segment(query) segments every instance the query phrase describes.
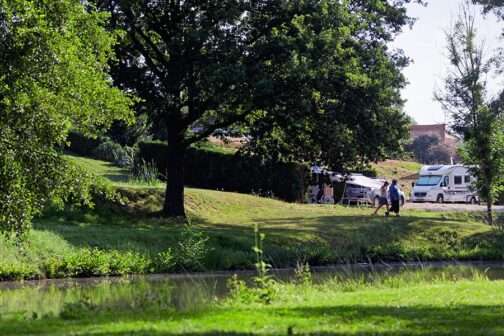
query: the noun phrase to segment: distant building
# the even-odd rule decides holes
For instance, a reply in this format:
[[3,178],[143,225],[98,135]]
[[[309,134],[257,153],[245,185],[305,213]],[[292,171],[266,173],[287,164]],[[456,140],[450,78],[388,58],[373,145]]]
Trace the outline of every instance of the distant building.
[[439,144],[446,147],[450,152],[452,157],[455,158],[457,157],[457,149],[460,143],[460,139],[452,135],[447,131],[446,124],[433,124],[431,125],[412,125],[410,128],[410,137],[412,141],[421,136],[428,135],[437,137],[439,140]]

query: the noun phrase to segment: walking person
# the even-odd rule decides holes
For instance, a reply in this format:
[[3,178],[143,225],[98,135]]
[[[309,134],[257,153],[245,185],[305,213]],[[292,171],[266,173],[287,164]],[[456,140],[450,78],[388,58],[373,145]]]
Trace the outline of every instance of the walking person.
[[380,209],[381,209],[384,205],[387,213],[389,205],[387,196],[389,183],[387,182],[389,181],[385,181],[381,188],[380,187],[379,202],[378,206],[375,210],[373,214],[374,215],[376,215]]
[[397,180],[393,179],[392,182],[391,186],[389,188],[389,196],[391,204],[391,205],[390,209],[386,212],[386,216],[388,216],[390,212],[392,212],[396,213],[396,216],[400,216],[399,211],[400,213],[400,192],[399,188],[397,184]]

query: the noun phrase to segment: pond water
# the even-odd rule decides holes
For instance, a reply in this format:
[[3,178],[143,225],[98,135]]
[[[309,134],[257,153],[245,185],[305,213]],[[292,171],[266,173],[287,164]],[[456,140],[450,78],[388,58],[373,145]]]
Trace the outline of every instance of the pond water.
[[[203,308],[210,303],[225,297],[228,293],[227,281],[235,272],[210,273],[177,275],[158,275],[99,278],[29,281],[0,283],[0,319],[19,318],[35,318],[43,316],[59,316],[63,314],[71,314],[73,309],[77,310],[83,307],[98,307],[112,310],[123,309],[132,310],[153,307],[178,311],[192,311]],[[344,279],[348,279],[378,275],[389,275],[421,269],[434,275],[443,272],[453,273],[460,277],[469,276],[475,271],[484,272],[490,280],[504,279],[504,263],[412,263],[410,264],[383,264],[377,265],[361,264],[311,269],[314,283],[322,283],[337,276]],[[294,276],[294,270],[272,270],[273,277],[283,281],[291,281]],[[252,279],[254,272],[238,272],[238,277],[247,281]]]

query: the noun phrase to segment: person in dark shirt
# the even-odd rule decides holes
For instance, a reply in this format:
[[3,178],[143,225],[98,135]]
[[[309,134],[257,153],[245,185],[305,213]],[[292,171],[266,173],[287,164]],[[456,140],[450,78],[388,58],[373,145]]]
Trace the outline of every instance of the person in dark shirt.
[[393,179],[392,182],[391,186],[389,188],[389,196],[391,204],[391,205],[390,209],[386,212],[387,217],[391,211],[392,212],[396,213],[396,216],[400,216],[399,211],[400,213],[400,192],[399,188],[397,184],[397,180]]

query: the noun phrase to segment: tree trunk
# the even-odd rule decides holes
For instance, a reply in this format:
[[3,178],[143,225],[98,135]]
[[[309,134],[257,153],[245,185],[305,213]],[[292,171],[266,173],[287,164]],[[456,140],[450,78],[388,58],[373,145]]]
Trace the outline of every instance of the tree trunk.
[[165,199],[163,211],[163,215],[167,217],[185,217],[184,198],[184,181],[185,149],[184,147],[169,141],[167,154],[168,158],[167,163],[167,181]]
[[492,204],[492,200],[488,200],[487,205],[487,218],[489,225],[493,225],[493,221]]

